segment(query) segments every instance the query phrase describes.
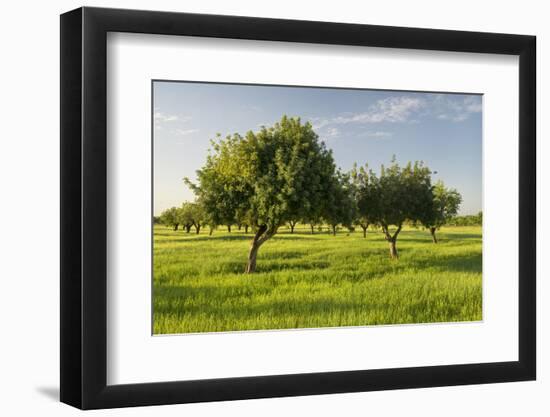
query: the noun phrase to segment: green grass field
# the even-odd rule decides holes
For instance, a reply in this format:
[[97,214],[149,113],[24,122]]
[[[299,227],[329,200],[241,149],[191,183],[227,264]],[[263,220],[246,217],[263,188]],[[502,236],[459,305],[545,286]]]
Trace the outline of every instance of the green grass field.
[[438,232],[439,244],[433,244],[427,231],[409,228],[401,232],[397,243],[400,259],[393,261],[389,258],[388,245],[379,231],[369,230],[366,240],[360,230],[353,233],[341,230],[335,237],[325,232],[312,235],[304,228],[298,227],[293,235],[284,229],[260,248],[256,274],[243,274],[252,234],[236,231],[228,233],[220,228],[210,237],[206,229],[198,235],[155,225],[154,234],[154,334],[271,329],[331,327],[389,324],[476,321],[482,319],[482,244],[481,227],[447,227]]

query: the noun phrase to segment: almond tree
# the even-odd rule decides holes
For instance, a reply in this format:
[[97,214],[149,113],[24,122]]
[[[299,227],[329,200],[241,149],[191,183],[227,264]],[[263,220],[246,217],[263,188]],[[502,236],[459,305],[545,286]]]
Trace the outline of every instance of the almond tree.
[[160,222],[165,225],[172,227],[174,231],[178,230],[180,222],[180,209],[176,207],[172,207],[165,210],[161,213],[160,218]]
[[442,226],[449,222],[452,218],[456,216],[462,200],[460,193],[455,189],[447,189],[442,181],[438,181],[433,188],[433,205],[431,215],[424,219],[423,224],[430,232],[433,243],[438,243],[435,232]]
[[291,230],[291,232],[289,233],[293,234],[294,232],[295,226],[297,225],[298,221],[297,219],[290,219],[288,223],[289,226]]
[[284,117],[272,127],[263,127],[257,132],[249,131],[244,137],[237,134],[214,142],[204,167],[197,172],[198,184],[193,184],[187,180],[197,195],[209,217],[214,217],[219,224],[227,224],[224,220],[230,218],[234,220],[238,213],[244,213],[254,231],[254,236],[251,241],[245,273],[255,273],[258,250],[262,245],[276,234],[279,228],[291,220],[306,218],[317,213],[317,211],[329,197],[331,183],[335,173],[335,166],[331,151],[326,148],[312,128],[310,123],[302,124],[299,118]]
[[367,230],[370,225],[376,223],[376,216],[378,208],[378,201],[377,188],[372,185],[376,178],[368,168],[368,166],[358,168],[355,164],[350,173],[350,181],[352,197],[355,206],[354,211],[354,224],[359,225],[363,231],[363,237],[366,238]]
[[188,202],[184,202],[178,210],[178,216],[179,222],[185,229],[186,233],[190,233],[191,228],[193,225],[193,220],[194,210],[193,203]]
[[391,164],[388,168],[382,166],[379,178],[371,171],[370,178],[370,184],[373,201],[376,201],[376,206],[373,210],[375,223],[380,226],[389,244],[390,256],[393,260],[399,257],[396,245],[397,238],[402,229],[403,225],[406,221],[413,223],[423,223],[431,216],[433,208],[433,194],[431,182],[431,171],[421,162],[409,163],[404,167],[400,167],[394,157]]
[[338,224],[351,229],[355,214],[355,206],[353,198],[353,191],[349,179],[349,175],[341,172],[337,171],[329,185],[329,195],[324,204],[323,214],[323,218],[330,227],[333,235],[336,236],[336,231]]

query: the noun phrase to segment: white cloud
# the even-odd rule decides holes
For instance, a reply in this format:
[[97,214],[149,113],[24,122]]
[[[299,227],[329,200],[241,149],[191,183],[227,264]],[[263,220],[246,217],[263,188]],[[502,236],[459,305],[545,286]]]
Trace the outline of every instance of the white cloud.
[[469,115],[466,113],[460,113],[451,118],[455,122],[460,122],[468,119]]
[[179,118],[177,115],[173,115],[165,114],[157,110],[154,114],[154,120],[156,123],[159,122],[169,122],[179,120]]
[[159,131],[167,129],[168,132],[174,133],[180,136],[185,136],[194,133],[198,131],[197,129],[186,129],[182,128],[182,124],[183,125],[193,118],[189,116],[181,116],[174,114],[170,114],[164,113],[156,108],[153,114],[154,124],[154,128]]
[[477,113],[482,111],[482,102],[480,97],[474,96],[469,96],[464,99],[465,110],[471,113]]
[[455,122],[461,122],[467,120],[474,113],[478,113],[482,111],[482,102],[480,96],[472,95],[461,98],[451,95],[437,94],[432,95],[433,99],[431,112],[440,120],[449,120]]
[[309,120],[312,125],[313,130],[317,130],[321,129],[331,123],[330,119],[326,119],[318,117],[313,117],[309,119]]
[[385,131],[367,131],[369,132],[364,132],[359,134],[358,136],[365,137],[374,137],[378,138],[389,137],[393,136],[393,133]]
[[[462,122],[470,118],[472,114],[482,112],[481,96],[477,95],[462,96],[458,95],[437,93],[435,94],[425,94],[421,96],[405,95],[388,97],[377,101],[368,107],[365,111],[341,113],[333,117],[308,117],[313,129],[321,132],[321,136],[334,137],[341,134],[334,126],[357,125],[368,125],[386,123],[392,124],[397,123],[418,124],[425,118],[429,118],[454,122]],[[382,137],[392,136],[391,132],[375,131],[357,135],[359,136]]]
[[323,135],[325,137],[329,139],[332,138],[338,137],[340,134],[340,132],[338,128],[334,127],[329,127]]
[[398,97],[390,97],[380,100],[368,107],[367,111],[354,113],[348,112],[332,118],[326,118],[314,117],[310,118],[312,126],[316,131],[332,125],[365,124],[373,124],[386,122],[391,123],[401,123],[408,122],[411,116],[416,113],[426,105],[425,99],[408,96],[400,96]]
[[195,133],[199,131],[199,129],[175,129],[174,132],[181,136],[184,136]]
[[348,116],[340,116],[333,119],[333,123],[343,124],[354,123],[381,123],[383,122],[398,123],[406,122],[412,114],[425,106],[425,101],[419,98],[405,96],[399,97],[389,97],[385,99],[379,100],[374,104],[370,106],[366,112],[353,114]]

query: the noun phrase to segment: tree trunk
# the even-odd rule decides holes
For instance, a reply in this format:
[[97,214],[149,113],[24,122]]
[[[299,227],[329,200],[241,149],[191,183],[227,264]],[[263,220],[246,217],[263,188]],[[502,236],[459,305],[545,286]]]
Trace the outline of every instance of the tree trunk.
[[231,233],[231,225],[227,225],[227,229],[228,233]]
[[311,233],[313,236],[314,232],[314,225],[312,224],[310,224],[311,229]]
[[258,243],[254,242],[251,245],[248,258],[248,262],[245,271],[245,273],[249,274],[250,273],[254,273],[256,269],[256,265],[257,253],[260,245]]
[[336,225],[332,225],[332,232],[333,236],[336,236]]
[[186,233],[190,233],[191,227],[191,225],[187,225],[185,226],[186,230]]
[[438,243],[435,232],[436,232],[436,228],[434,227],[430,227],[430,235],[431,233],[433,243]]
[[196,225],[195,227],[196,229],[196,234],[199,234],[200,232],[201,227],[200,225]]
[[295,233],[294,232],[295,223],[293,224],[294,223],[289,223],[291,230],[291,234]]
[[390,256],[392,259],[396,259],[398,258],[398,254],[396,246],[396,239],[394,239],[392,238],[389,242]]
[[267,230],[267,226],[263,225],[258,228],[258,229],[251,243],[249,252],[248,261],[245,269],[245,273],[249,274],[255,272],[256,268],[256,263],[257,255],[259,248],[264,241],[260,241],[264,234]]
[[173,226],[173,230],[176,231],[178,230],[179,224],[174,224]]
[[245,227],[245,234],[249,233],[248,232],[249,226],[247,225],[243,226]]
[[383,231],[385,235],[386,240],[389,242],[390,256],[391,259],[398,259],[398,252],[396,246],[397,237],[400,231],[401,231],[402,225],[398,225],[398,227],[393,236],[390,234],[387,226],[383,226]]
[[361,225],[363,232],[363,237],[366,238],[366,235],[368,226]]
[[209,234],[209,236],[212,236],[214,228],[212,227],[210,227]]
[[238,229],[240,232],[242,225],[241,224],[238,224]]

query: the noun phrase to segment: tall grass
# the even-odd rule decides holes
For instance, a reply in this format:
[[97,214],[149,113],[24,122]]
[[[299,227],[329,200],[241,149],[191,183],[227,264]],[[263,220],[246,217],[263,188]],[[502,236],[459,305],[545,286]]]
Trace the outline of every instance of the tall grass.
[[399,260],[389,260],[388,246],[380,232],[369,231],[366,240],[359,231],[353,233],[341,232],[334,236],[324,233],[309,234],[309,229],[296,229],[293,235],[284,229],[261,247],[258,257],[257,274],[243,275],[251,235],[236,231],[228,233],[219,229],[211,236],[205,231],[198,235],[155,225],[154,236],[154,263],[153,326],[155,334],[271,329],[358,326],[384,324],[449,322],[482,320],[482,244],[480,227],[449,227],[438,232],[439,244],[433,244],[428,232],[409,228],[401,232],[398,239]]

